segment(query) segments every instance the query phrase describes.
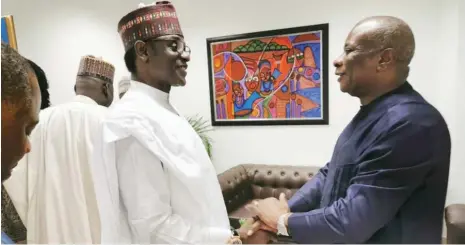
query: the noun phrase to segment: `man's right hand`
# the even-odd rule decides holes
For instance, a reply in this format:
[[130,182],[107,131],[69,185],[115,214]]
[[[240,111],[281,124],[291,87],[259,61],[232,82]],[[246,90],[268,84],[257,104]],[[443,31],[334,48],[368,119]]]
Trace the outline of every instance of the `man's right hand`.
[[261,221],[253,218],[249,218],[238,230],[238,232],[243,243],[257,244],[264,244],[268,243],[273,236],[277,233],[277,230],[270,227],[265,224]]
[[268,244],[270,241],[275,240],[277,240],[273,238],[276,238],[276,235],[268,231],[263,230],[259,230],[255,232],[254,233],[254,234],[244,239],[241,239],[243,244]]

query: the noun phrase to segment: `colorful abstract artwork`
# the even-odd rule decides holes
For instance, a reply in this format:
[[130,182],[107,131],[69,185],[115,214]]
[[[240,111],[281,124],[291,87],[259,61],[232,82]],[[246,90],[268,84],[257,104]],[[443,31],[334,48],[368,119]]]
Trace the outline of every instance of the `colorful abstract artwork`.
[[328,49],[328,24],[317,25],[243,34],[233,36],[210,38],[207,41],[211,102],[212,125],[217,126],[246,125],[281,125],[328,124]]
[[10,45],[12,48],[17,49],[17,46],[16,37],[14,25],[13,16],[9,15],[5,16],[1,16],[1,41]]

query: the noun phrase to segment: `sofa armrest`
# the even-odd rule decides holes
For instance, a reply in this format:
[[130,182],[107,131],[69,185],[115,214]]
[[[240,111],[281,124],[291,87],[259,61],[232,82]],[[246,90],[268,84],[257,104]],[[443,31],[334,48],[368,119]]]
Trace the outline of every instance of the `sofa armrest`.
[[218,175],[218,178],[227,210],[229,214],[230,213],[240,207],[244,205],[251,200],[253,196],[252,193],[250,183],[246,170],[242,165],[238,165]]
[[453,204],[446,207],[445,212],[445,218],[447,230],[447,244],[465,244],[465,204]]

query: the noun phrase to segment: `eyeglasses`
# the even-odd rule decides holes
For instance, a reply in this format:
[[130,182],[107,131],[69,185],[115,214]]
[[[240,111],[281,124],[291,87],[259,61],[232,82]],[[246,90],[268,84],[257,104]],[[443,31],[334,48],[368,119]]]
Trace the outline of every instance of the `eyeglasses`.
[[173,51],[178,53],[182,55],[182,54],[187,53],[185,54],[189,55],[191,54],[191,50],[189,46],[182,40],[178,39],[153,39],[149,41],[161,41],[168,42],[169,44],[169,46]]

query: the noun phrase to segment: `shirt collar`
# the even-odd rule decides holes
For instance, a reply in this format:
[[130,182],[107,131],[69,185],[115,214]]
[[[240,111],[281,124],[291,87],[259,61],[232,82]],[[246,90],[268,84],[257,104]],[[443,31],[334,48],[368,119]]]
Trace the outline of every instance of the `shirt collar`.
[[74,99],[73,100],[73,101],[78,102],[89,104],[93,104],[97,105],[97,102],[95,101],[91,98],[87,96],[81,95],[76,95]]
[[169,104],[169,93],[166,93],[160,90],[155,88],[148,85],[147,84],[132,80],[128,92],[131,91],[144,94],[157,101],[163,104]]
[[381,104],[389,103],[391,99],[388,99],[394,95],[401,94],[405,94],[410,92],[414,89],[413,88],[407,81],[395,89],[380,96],[368,104],[367,105],[363,105],[361,106],[361,110],[368,110],[372,108],[374,108]]

